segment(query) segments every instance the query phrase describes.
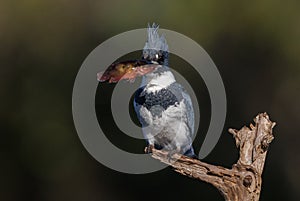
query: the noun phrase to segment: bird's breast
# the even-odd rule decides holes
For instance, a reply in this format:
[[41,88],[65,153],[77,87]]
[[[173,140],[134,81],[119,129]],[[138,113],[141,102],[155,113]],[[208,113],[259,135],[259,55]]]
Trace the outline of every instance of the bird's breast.
[[158,91],[148,93],[146,89],[145,91],[145,87],[139,88],[135,95],[135,102],[140,105],[145,107],[149,110],[151,110],[152,107],[156,107],[157,108],[159,106],[164,110],[171,106],[175,106],[180,100],[169,90],[164,88]]

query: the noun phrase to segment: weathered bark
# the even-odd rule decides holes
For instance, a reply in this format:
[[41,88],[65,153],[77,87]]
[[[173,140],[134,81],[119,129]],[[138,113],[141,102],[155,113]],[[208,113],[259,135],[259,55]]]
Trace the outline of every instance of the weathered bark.
[[236,145],[239,150],[239,159],[235,165],[230,169],[205,163],[179,154],[174,154],[170,156],[168,152],[152,149],[152,157],[173,167],[179,173],[211,184],[219,190],[227,201],[258,201],[260,196],[262,181],[261,177],[263,170],[267,152],[269,145],[273,139],[272,129],[275,125],[275,123],[271,121],[266,113],[259,114],[254,120],[255,125],[250,124],[250,128],[244,127],[238,131],[234,129],[228,129],[235,139]]

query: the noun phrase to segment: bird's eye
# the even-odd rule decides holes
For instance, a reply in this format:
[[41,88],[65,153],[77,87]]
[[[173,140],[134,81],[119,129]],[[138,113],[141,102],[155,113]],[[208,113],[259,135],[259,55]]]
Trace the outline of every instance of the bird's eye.
[[143,56],[145,60],[146,59],[148,58],[148,54],[146,53],[145,52]]

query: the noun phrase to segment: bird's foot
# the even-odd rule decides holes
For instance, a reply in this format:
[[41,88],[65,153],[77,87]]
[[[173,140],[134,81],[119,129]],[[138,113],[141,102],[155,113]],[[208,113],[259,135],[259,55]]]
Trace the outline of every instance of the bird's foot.
[[173,156],[178,152],[175,150],[171,151],[169,151],[167,155],[168,162],[171,163],[174,159],[173,160],[174,157]]
[[145,150],[145,153],[149,154],[152,153],[153,148],[154,150],[154,145],[150,144],[145,148],[144,152]]

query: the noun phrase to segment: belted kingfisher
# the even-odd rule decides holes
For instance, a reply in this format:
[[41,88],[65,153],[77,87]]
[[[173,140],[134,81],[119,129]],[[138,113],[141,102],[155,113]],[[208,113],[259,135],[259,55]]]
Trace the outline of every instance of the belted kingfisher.
[[178,83],[177,83],[173,74],[168,66],[168,46],[166,40],[163,35],[158,34],[159,25],[153,24],[152,26],[148,25],[147,33],[148,37],[143,50],[142,59],[114,64],[112,64],[105,73],[98,73],[98,80],[103,81],[116,82],[121,79],[126,79],[133,80],[138,74],[143,76],[140,88],[135,92],[134,99],[134,108],[142,127],[143,134],[148,143],[148,149],[150,153],[152,148],[161,149],[173,153],[178,153],[195,158],[195,156],[192,144],[194,133],[194,112],[191,99],[186,90]]

